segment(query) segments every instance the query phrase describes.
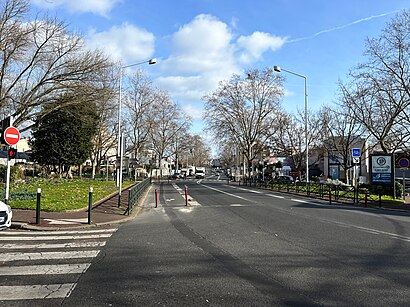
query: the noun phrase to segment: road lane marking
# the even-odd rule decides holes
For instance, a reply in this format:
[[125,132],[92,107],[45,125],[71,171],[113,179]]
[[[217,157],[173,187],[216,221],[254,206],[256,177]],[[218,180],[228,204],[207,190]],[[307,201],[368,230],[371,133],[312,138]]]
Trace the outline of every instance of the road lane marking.
[[36,265],[18,266],[14,266],[0,267],[0,276],[7,276],[30,275],[48,275],[53,274],[51,275],[74,274],[81,274],[85,272],[89,268],[91,264],[89,263],[79,263],[77,264],[67,264],[45,265]]
[[304,200],[298,199],[289,199],[292,201],[302,203],[309,203],[309,202]]
[[249,201],[249,200],[243,197],[230,193],[229,193],[225,191],[214,188],[206,185],[201,185],[212,190],[225,194],[230,196],[235,197],[240,199]]
[[268,196],[276,198],[283,199],[286,197],[272,194],[265,194]]
[[236,187],[228,185],[231,187],[231,188],[244,191],[253,193],[258,194],[265,194],[262,192],[258,191],[245,188]]
[[[188,201],[188,205],[193,207],[197,207],[201,206],[195,199],[188,194],[187,197]],[[172,185],[179,193],[184,199],[186,202],[186,198],[185,191],[186,190],[179,188],[179,186],[174,183]],[[189,210],[185,212],[190,212],[190,210]]]

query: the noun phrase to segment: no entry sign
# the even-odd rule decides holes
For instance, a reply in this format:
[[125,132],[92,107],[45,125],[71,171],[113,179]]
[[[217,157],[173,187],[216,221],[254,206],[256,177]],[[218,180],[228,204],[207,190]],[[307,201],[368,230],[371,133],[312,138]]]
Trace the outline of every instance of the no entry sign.
[[12,126],[9,127],[4,130],[4,138],[5,142],[9,145],[14,145],[18,143],[20,139],[20,133],[18,129]]

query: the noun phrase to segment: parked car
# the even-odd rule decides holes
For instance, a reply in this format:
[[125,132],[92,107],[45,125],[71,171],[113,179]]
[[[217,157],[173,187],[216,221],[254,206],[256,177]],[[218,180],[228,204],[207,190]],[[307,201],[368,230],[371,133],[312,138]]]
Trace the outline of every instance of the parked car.
[[0,201],[0,229],[5,229],[10,227],[11,225],[12,215],[12,211],[11,207]]
[[293,177],[288,175],[281,175],[277,177],[276,177],[274,181],[280,183],[293,183],[294,181]]

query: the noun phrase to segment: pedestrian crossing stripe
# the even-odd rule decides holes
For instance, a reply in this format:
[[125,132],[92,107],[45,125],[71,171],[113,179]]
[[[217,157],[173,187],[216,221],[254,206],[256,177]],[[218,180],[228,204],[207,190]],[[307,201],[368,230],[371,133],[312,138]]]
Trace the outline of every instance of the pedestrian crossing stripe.
[[44,252],[24,253],[18,252],[20,253],[2,253],[0,261],[5,262],[16,261],[27,260],[25,261],[42,260],[68,259],[90,258],[93,258],[97,256],[100,250],[92,250],[90,251],[74,251]]
[[56,235],[67,234],[65,235],[73,234],[71,235],[78,234],[87,233],[87,234],[108,233],[112,233],[116,232],[117,229],[113,228],[115,229],[105,229],[83,230],[79,230],[51,231],[19,231],[13,232],[9,231],[3,232],[2,231],[1,236],[25,236],[29,234],[34,234],[37,236],[52,235]]
[[74,274],[81,274],[85,272],[89,267],[91,263],[78,263],[74,264],[67,264],[45,265],[36,265],[30,266],[32,265],[22,266],[12,266],[0,267],[0,276],[16,276],[25,275],[23,276],[32,275],[51,275]]
[[[90,266],[92,259],[98,256],[101,247],[105,246],[106,240],[118,229],[95,229],[91,230],[46,231],[44,232],[22,231],[10,231],[2,232],[0,236],[0,275],[3,280],[7,280],[7,276],[14,276],[15,279],[27,280],[26,277],[31,276],[43,276],[43,284],[20,285],[0,285],[0,301],[19,301],[23,302],[36,299],[62,299],[68,297],[76,287],[76,283],[55,283],[55,279],[47,285],[47,278],[53,280],[52,276],[71,276],[78,280],[77,275],[84,274]],[[31,262],[35,261],[47,261],[49,260],[56,264],[37,264]],[[77,263],[70,263],[71,259],[75,259]]]
[[[74,235],[68,235],[70,236],[65,235],[57,236],[18,236],[12,237],[12,241],[32,241],[53,240],[67,240],[88,239],[92,239],[107,238],[111,236],[113,234],[109,233],[108,234],[82,235],[78,234]],[[11,237],[0,237],[0,241],[10,241]]]
[[6,301],[15,300],[26,300],[27,298],[34,299],[42,299],[63,298],[68,297],[74,289],[77,283],[68,283],[66,284],[58,284],[40,285],[18,286],[0,286],[0,300]]
[[106,245],[105,241],[96,241],[94,242],[71,242],[56,244],[47,244],[43,243],[33,244],[0,244],[0,247],[6,249],[49,249],[70,248],[89,248],[102,247]]

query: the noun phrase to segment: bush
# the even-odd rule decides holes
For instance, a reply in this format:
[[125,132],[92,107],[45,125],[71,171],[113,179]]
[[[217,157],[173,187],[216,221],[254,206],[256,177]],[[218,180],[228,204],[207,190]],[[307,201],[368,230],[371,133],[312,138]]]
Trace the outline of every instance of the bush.
[[[383,195],[393,196],[394,191],[392,186],[386,186],[374,184],[367,183],[365,184],[360,185],[360,188],[367,189],[370,194],[378,195],[381,191],[382,196]],[[403,195],[403,186],[400,182],[396,181],[395,180],[396,190],[396,198],[401,198]]]
[[[19,168],[21,167],[15,166],[11,166],[10,169],[10,182],[12,183],[17,181],[18,180],[23,178],[23,170]],[[0,165],[0,181],[2,182],[6,182],[7,165]]]

